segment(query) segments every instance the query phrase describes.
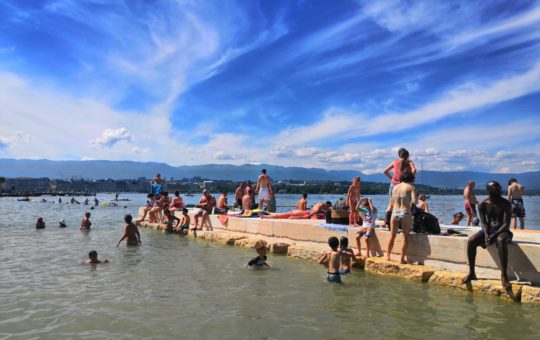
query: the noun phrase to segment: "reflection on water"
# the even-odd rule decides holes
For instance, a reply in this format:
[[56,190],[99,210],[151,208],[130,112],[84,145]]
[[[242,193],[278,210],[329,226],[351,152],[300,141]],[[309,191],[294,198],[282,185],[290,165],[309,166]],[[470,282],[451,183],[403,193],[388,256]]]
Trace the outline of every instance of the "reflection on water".
[[[78,230],[85,207],[21,202],[0,199],[0,228],[2,235],[0,246],[0,337],[5,338],[196,338],[341,338],[359,336],[366,338],[468,337],[533,338],[540,330],[536,317],[539,307],[509,303],[492,297],[474,296],[459,290],[428,286],[403,280],[383,278],[358,271],[344,278],[344,285],[331,285],[324,281],[324,269],[316,264],[284,257],[270,256],[271,270],[257,271],[246,269],[246,262],[255,255],[253,250],[233,248],[149,230],[142,230],[142,247],[115,246],[122,233],[124,213],[135,213],[142,200],[134,195],[127,208],[99,208],[92,211],[93,230],[87,235]],[[91,249],[98,250],[100,260],[109,259],[112,263],[93,266],[80,265]],[[34,230],[34,218],[39,214],[45,217],[47,229],[38,231]],[[59,229],[56,222],[64,218],[69,228]],[[433,205],[438,206],[437,198],[432,198]]]

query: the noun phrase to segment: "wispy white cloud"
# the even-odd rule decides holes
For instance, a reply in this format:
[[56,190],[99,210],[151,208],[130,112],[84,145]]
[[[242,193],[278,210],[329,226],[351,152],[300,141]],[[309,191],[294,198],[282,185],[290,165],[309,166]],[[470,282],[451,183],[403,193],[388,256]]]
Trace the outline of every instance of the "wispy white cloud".
[[93,146],[108,147],[112,147],[117,143],[121,141],[131,142],[133,139],[127,129],[123,127],[115,129],[107,129],[102,132],[96,139],[91,140],[90,144]]

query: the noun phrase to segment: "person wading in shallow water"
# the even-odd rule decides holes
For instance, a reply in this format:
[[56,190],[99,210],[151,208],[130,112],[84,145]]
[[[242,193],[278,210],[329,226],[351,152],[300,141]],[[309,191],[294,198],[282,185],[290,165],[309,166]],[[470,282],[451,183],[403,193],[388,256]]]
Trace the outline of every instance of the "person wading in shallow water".
[[461,282],[465,284],[477,279],[475,272],[475,262],[478,245],[484,248],[494,243],[498,249],[499,260],[501,268],[501,283],[504,289],[514,298],[511,292],[511,285],[507,276],[508,254],[508,244],[511,242],[513,235],[509,229],[511,221],[512,209],[511,205],[509,201],[501,197],[501,187],[499,183],[495,181],[489,181],[486,186],[489,197],[480,203],[478,208],[482,227],[482,230],[470,237],[468,241],[467,251],[469,266],[469,271],[468,275],[462,278]]

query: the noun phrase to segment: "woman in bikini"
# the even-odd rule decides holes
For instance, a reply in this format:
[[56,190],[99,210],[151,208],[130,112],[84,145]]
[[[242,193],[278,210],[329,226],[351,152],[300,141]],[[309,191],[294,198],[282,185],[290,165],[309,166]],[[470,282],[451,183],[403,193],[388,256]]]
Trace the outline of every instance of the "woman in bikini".
[[391,236],[387,246],[386,258],[390,260],[392,250],[399,226],[401,227],[403,236],[403,242],[400,262],[403,264],[408,263],[404,260],[407,253],[409,235],[412,223],[411,206],[417,201],[416,190],[413,184],[415,177],[411,172],[406,171],[402,173],[400,178],[401,183],[395,186],[392,191],[391,202],[392,215],[390,224]]
[[[402,173],[406,171],[412,173],[412,175],[416,176],[416,168],[413,161],[409,159],[409,152],[404,148],[400,148],[398,151],[398,158],[391,163],[385,168],[384,173],[390,180],[389,193],[390,199],[389,204],[386,211],[386,217],[385,221],[388,226],[391,212],[391,199],[393,188],[400,183],[400,178]],[[390,175],[390,171],[392,171],[392,175]]]
[[175,196],[171,202],[169,208],[169,209],[171,212],[178,211],[182,211],[184,207],[184,205],[182,197],[180,197],[180,192],[177,190],[175,190],[174,194]]
[[357,208],[359,200],[360,202],[361,190],[361,186],[360,177],[355,176],[348,190],[347,195],[346,202],[349,209],[349,225],[358,226],[358,218],[359,214]]

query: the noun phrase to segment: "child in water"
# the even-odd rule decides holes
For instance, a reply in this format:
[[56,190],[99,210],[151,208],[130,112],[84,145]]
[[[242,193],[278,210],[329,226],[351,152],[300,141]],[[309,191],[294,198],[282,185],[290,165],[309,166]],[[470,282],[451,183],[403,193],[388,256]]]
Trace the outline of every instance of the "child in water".
[[181,232],[187,232],[189,229],[190,221],[190,217],[188,214],[188,210],[187,208],[183,208],[182,211],[182,216],[180,220],[180,223],[174,229],[174,231]]
[[82,221],[81,224],[80,230],[82,231],[86,231],[86,232],[90,231],[91,226],[92,224],[90,220],[90,216],[91,216],[90,212],[86,212]]
[[142,243],[141,242],[140,235],[139,231],[137,227],[132,221],[132,217],[130,214],[126,214],[124,218],[125,223],[123,235],[121,239],[117,243],[116,247],[118,247],[121,242],[125,239],[127,240],[126,243],[129,246],[137,246]]
[[62,228],[66,228],[67,226],[64,220],[62,220],[64,219],[60,220],[59,225],[58,227]]
[[36,222],[36,226],[35,224],[36,229],[44,229],[45,227],[45,223],[42,217],[38,217],[37,221]]
[[361,247],[361,239],[365,234],[366,238],[366,257],[370,257],[370,239],[374,234],[374,229],[377,216],[377,210],[374,206],[372,202],[371,198],[364,198],[359,201],[358,208],[359,212],[362,219],[362,225],[356,236],[356,242],[358,251],[356,255],[358,256],[362,256]]
[[[175,216],[168,208],[164,208],[164,218],[166,218],[166,220],[164,224],[167,228],[163,232],[171,233],[173,232],[175,228],[177,228],[180,223],[180,219]],[[174,225],[175,220],[176,221],[176,225]]]
[[254,246],[253,248],[257,251],[258,256],[252,259],[248,262],[248,267],[255,268],[270,267],[266,262],[267,258],[266,253],[266,248],[267,242],[263,240],[258,240]]
[[328,267],[327,278],[327,282],[338,283],[342,283],[340,273],[339,271],[341,262],[341,255],[338,249],[339,244],[339,240],[335,237],[330,237],[328,240],[328,244],[332,251],[324,252],[318,262]]
[[91,250],[88,255],[89,256],[89,260],[85,261],[84,264],[90,264],[94,265],[104,263],[109,263],[109,262],[106,258],[103,262],[98,259],[98,255],[97,251],[93,250]]
[[348,247],[348,238],[344,236],[340,238],[340,248],[341,260],[339,274],[344,275],[348,274],[351,272],[352,262],[356,262],[356,258],[352,249]]

